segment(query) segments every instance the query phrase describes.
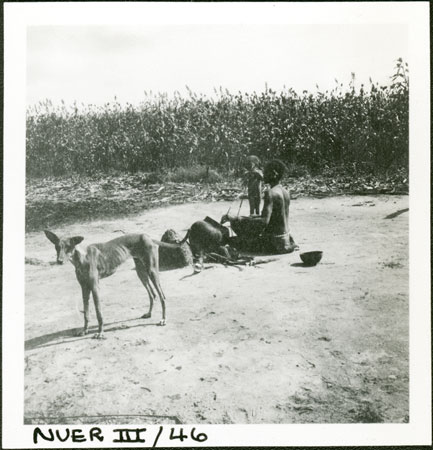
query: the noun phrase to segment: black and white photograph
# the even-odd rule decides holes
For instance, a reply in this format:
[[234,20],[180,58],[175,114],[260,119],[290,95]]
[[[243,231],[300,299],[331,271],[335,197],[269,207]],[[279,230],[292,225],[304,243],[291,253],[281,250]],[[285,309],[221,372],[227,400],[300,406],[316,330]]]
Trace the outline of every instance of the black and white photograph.
[[115,446],[126,441],[131,446],[307,445],[366,445],[431,444],[430,281],[430,168],[429,2],[263,3],[73,3],[5,4],[5,91],[3,309],[3,444],[5,448]]

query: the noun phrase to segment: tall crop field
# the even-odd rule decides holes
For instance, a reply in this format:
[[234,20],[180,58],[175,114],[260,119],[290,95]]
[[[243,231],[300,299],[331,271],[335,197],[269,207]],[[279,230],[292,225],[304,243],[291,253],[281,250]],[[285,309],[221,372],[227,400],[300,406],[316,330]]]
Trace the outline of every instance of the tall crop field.
[[123,171],[127,172],[164,170],[195,165],[205,165],[222,171],[237,169],[245,155],[254,154],[265,160],[278,157],[288,164],[301,165],[318,172],[324,167],[347,167],[384,173],[391,170],[408,166],[408,105],[409,87],[407,65],[399,59],[389,85],[381,86],[371,81],[369,85],[355,89],[355,75],[347,88],[336,81],[335,87],[332,91],[298,94],[290,89],[280,93],[268,89],[262,93],[231,93],[220,89],[214,99],[190,93],[187,97],[147,94],[139,106],[108,103],[102,107],[90,106],[78,109],[76,105],[53,106],[49,100],[27,109],[26,169],[28,177],[59,176],[70,173],[86,174],[93,172]]

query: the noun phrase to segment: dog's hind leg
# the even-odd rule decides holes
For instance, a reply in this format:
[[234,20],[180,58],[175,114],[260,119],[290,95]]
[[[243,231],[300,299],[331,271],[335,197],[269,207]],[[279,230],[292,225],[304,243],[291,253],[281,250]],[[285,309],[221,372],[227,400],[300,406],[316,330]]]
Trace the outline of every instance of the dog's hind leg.
[[154,301],[156,295],[150,283],[149,277],[145,266],[143,262],[138,258],[134,258],[135,265],[137,274],[140,280],[146,289],[148,294],[150,303],[148,312],[142,315],[141,318],[150,318],[152,312]]

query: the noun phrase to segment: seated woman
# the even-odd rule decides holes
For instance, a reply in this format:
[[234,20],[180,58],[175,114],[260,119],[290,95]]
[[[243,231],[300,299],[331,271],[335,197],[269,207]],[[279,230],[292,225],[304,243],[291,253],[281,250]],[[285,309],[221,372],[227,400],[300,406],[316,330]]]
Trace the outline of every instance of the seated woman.
[[236,217],[228,214],[222,217],[221,224],[229,221],[232,228],[238,236],[238,242],[241,250],[257,251],[275,254],[291,253],[298,248],[293,239],[289,233],[289,214],[290,196],[288,191],[281,186],[280,182],[284,174],[285,166],[280,160],[272,160],[264,167],[264,182],[271,186],[265,191],[264,198],[264,204],[261,217]]

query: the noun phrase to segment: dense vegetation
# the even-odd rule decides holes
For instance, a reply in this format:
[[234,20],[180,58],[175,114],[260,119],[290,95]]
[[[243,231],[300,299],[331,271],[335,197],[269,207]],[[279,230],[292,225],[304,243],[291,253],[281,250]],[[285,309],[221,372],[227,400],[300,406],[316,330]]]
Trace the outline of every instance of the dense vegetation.
[[148,94],[139,107],[109,103],[102,107],[89,106],[79,109],[76,105],[55,107],[48,101],[30,108],[27,113],[27,175],[31,177],[60,176],[73,173],[86,174],[96,171],[108,173],[115,171],[129,172],[166,170],[197,165],[207,166],[223,172],[238,169],[244,156],[252,153],[264,159],[279,157],[291,167],[303,167],[314,173],[327,168],[344,167],[356,172],[372,172],[379,175],[408,166],[408,74],[407,65],[399,59],[389,85],[380,86],[370,80],[370,85],[355,89],[355,74],[348,88],[337,82],[332,91],[299,94],[290,89],[280,93],[268,89],[262,93],[230,93],[221,89],[215,98],[209,98],[189,92],[189,97]]

